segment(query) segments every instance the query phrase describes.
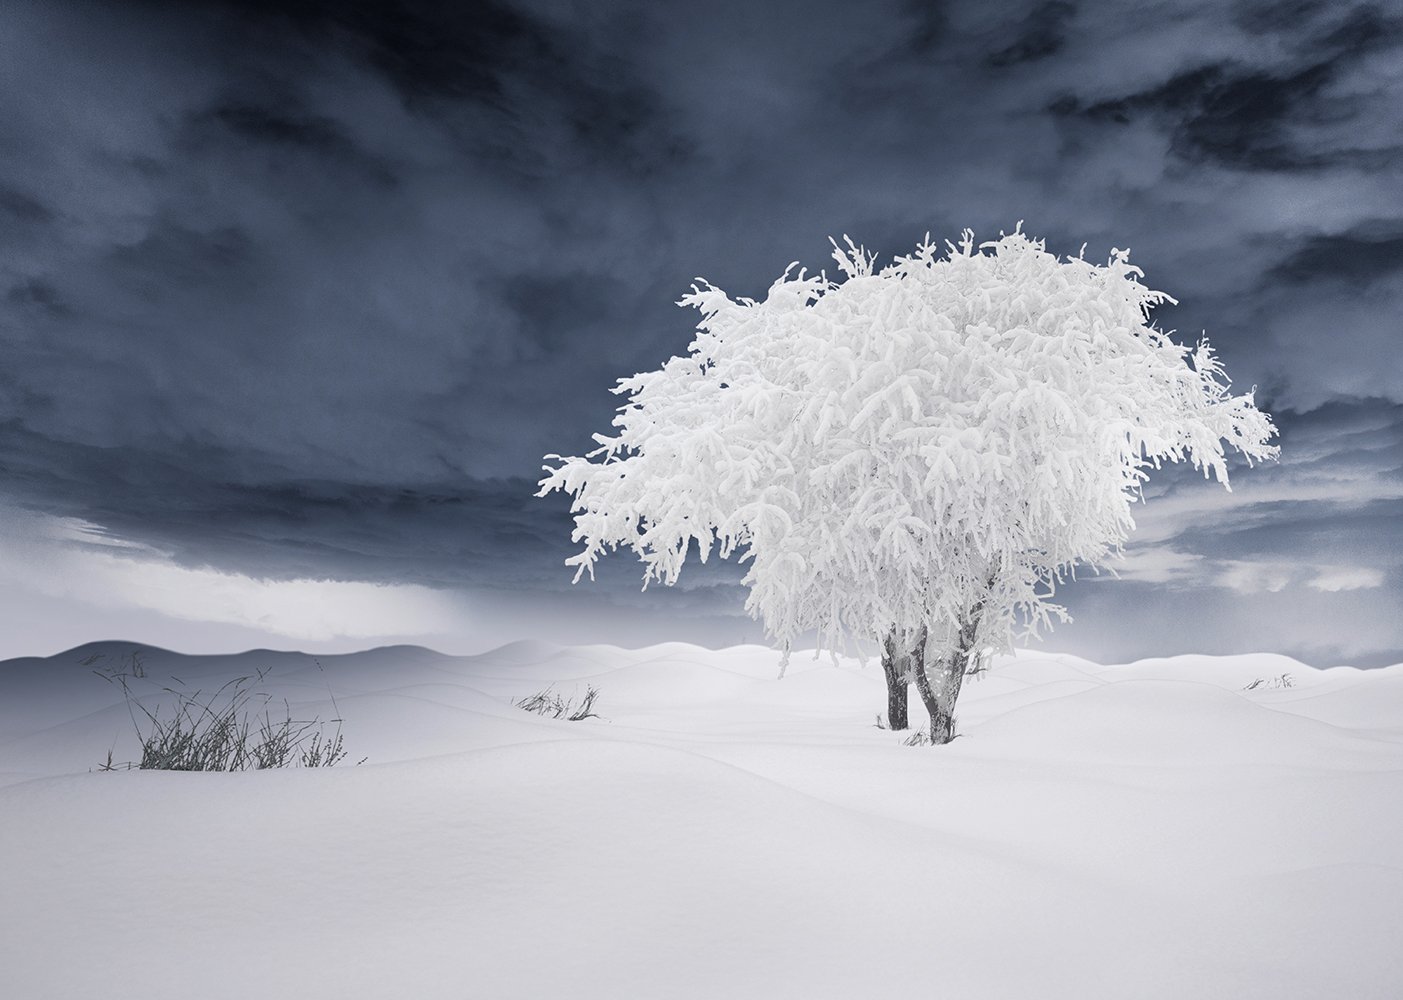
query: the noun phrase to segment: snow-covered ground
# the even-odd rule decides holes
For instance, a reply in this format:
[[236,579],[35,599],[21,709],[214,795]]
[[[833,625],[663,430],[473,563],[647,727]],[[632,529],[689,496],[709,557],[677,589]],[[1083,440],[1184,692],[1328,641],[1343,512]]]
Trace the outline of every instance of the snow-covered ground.
[[[90,772],[112,747],[119,760],[136,754],[121,692],[90,671],[120,661],[131,645],[91,645],[49,659],[0,662],[0,996],[11,998],[806,998],[1399,998],[1403,989],[1403,668],[1315,670],[1280,656],[1181,657],[1107,668],[1063,654],[1003,658],[961,696],[960,738],[945,748],[912,748],[872,723],[885,698],[880,669],[797,656],[781,681],[775,652],[752,645],[715,652],[684,645],[561,648],[528,641],[464,659],[403,647],[332,658],[262,652],[199,658],[146,649],[144,692],[176,675],[190,688],[210,688],[254,667],[272,668],[262,688],[292,701],[293,714],[331,716],[334,692],[348,749],[364,766],[234,773]],[[595,685],[601,719],[555,722],[513,708],[513,700],[547,687],[579,695]]]

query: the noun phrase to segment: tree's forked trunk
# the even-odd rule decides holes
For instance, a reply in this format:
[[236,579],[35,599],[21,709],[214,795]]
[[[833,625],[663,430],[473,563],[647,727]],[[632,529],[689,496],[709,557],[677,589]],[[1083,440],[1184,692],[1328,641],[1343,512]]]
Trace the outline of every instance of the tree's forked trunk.
[[932,744],[942,745],[951,741],[955,734],[955,705],[961,689],[964,676],[972,658],[976,653],[975,646],[983,605],[982,601],[975,605],[960,623],[955,648],[941,651],[934,663],[929,662],[927,654],[928,633],[923,630],[913,653],[912,673],[915,684],[930,717],[929,737]]
[[923,641],[918,652],[914,672],[916,686],[930,717],[929,739],[933,745],[948,744],[954,737],[955,718],[954,710],[963,680],[965,657],[958,651],[944,651],[934,663],[927,663]]

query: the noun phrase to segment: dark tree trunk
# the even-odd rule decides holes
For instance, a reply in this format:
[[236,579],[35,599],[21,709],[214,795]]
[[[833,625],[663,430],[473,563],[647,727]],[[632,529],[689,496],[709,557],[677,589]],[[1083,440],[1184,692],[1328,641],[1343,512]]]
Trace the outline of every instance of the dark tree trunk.
[[955,734],[955,705],[961,689],[964,676],[976,652],[975,645],[984,604],[981,599],[960,623],[954,650],[941,650],[934,662],[927,662],[927,633],[923,631],[913,654],[912,674],[915,684],[930,717],[930,739],[932,744],[942,745],[951,741]]
[[887,685],[887,719],[889,728],[893,730],[905,730],[909,727],[908,708],[908,687],[910,679],[910,654],[901,651],[897,634],[894,629],[883,643],[882,665]]
[[967,658],[958,651],[942,654],[934,663],[925,664],[923,655],[917,662],[915,673],[916,685],[930,717],[929,737],[932,744],[941,745],[948,743],[954,738],[955,720],[954,708],[962,685],[964,670],[963,665]]

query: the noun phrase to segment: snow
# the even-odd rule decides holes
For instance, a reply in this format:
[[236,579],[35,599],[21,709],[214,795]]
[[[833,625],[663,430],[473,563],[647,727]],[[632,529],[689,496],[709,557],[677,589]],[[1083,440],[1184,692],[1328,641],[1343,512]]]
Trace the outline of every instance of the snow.
[[916,670],[907,658],[919,648],[935,672],[927,694],[940,699],[975,648],[1011,649],[1016,632],[1037,632],[1068,616],[1054,601],[1059,585],[1081,567],[1103,567],[1120,555],[1149,474],[1166,462],[1189,462],[1227,487],[1226,448],[1252,461],[1274,458],[1275,427],[1247,393],[1237,397],[1206,339],[1194,347],[1177,343],[1148,320],[1154,306],[1173,299],[1140,283],[1143,272],[1116,249],[1105,266],[1053,255],[1019,229],[979,245],[970,231],[943,249],[929,239],[877,271],[874,256],[849,242],[833,252],[846,281],[787,268],[761,301],[731,298],[702,279],[677,304],[701,313],[688,353],[618,382],[614,392],[627,398],[612,422],[617,434],[591,436],[599,447],[583,456],[548,455],[539,495],[570,493],[577,582],[606,554],[628,547],[642,563],[644,581],[674,585],[692,551],[703,564],[711,553],[746,560],[747,609],[778,645],[813,632],[824,646],[846,652],[846,638],[892,644],[899,671]]
[[[348,749],[364,766],[217,774],[89,771],[115,745],[117,759],[134,755],[128,709],[91,667],[122,660],[131,644],[94,644],[51,658],[0,662],[0,995],[20,998],[121,997],[849,998],[896,994],[997,998],[1391,998],[1403,995],[1403,955],[1395,945],[1403,899],[1403,668],[1317,670],[1280,656],[1180,657],[1108,667],[1070,656],[1017,653],[967,685],[960,703],[960,737],[944,748],[913,748],[872,723],[886,701],[880,668],[795,654],[785,680],[776,680],[779,654],[763,647],[559,647],[534,641],[467,658],[403,646],[323,659],[263,651],[209,658],[142,649],[147,690],[175,676],[200,688],[270,665],[263,689],[290,700],[295,714],[341,712]],[[601,718],[572,723],[527,714],[510,703],[549,685],[570,696],[598,687]]]

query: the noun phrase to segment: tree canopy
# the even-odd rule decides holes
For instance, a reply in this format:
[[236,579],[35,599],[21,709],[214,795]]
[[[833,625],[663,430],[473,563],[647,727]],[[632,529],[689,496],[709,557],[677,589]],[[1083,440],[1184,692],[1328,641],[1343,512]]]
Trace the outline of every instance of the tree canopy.
[[1131,509],[1151,468],[1186,460],[1227,486],[1226,447],[1255,460],[1275,456],[1273,425],[1248,394],[1235,395],[1207,340],[1185,347],[1150,323],[1150,310],[1169,296],[1144,286],[1126,251],[1114,250],[1105,265],[1055,256],[1020,231],[978,245],[967,230],[958,244],[925,241],[884,268],[853,242],[833,246],[840,278],[788,268],[761,301],[731,297],[700,279],[678,304],[697,308],[701,318],[689,352],[652,371],[621,379],[614,391],[626,397],[610,435],[594,435],[598,448],[583,457],[548,456],[540,496],[559,489],[573,496],[576,581],[607,551],[626,546],[642,559],[644,580],[675,584],[693,545],[703,563],[713,553],[747,560],[748,611],[781,643],[815,629],[823,646],[920,634],[933,649],[1008,647],[1019,628],[1036,631],[1066,613],[1055,602],[1057,586],[1080,565],[1100,567],[1117,555],[1134,526]]

